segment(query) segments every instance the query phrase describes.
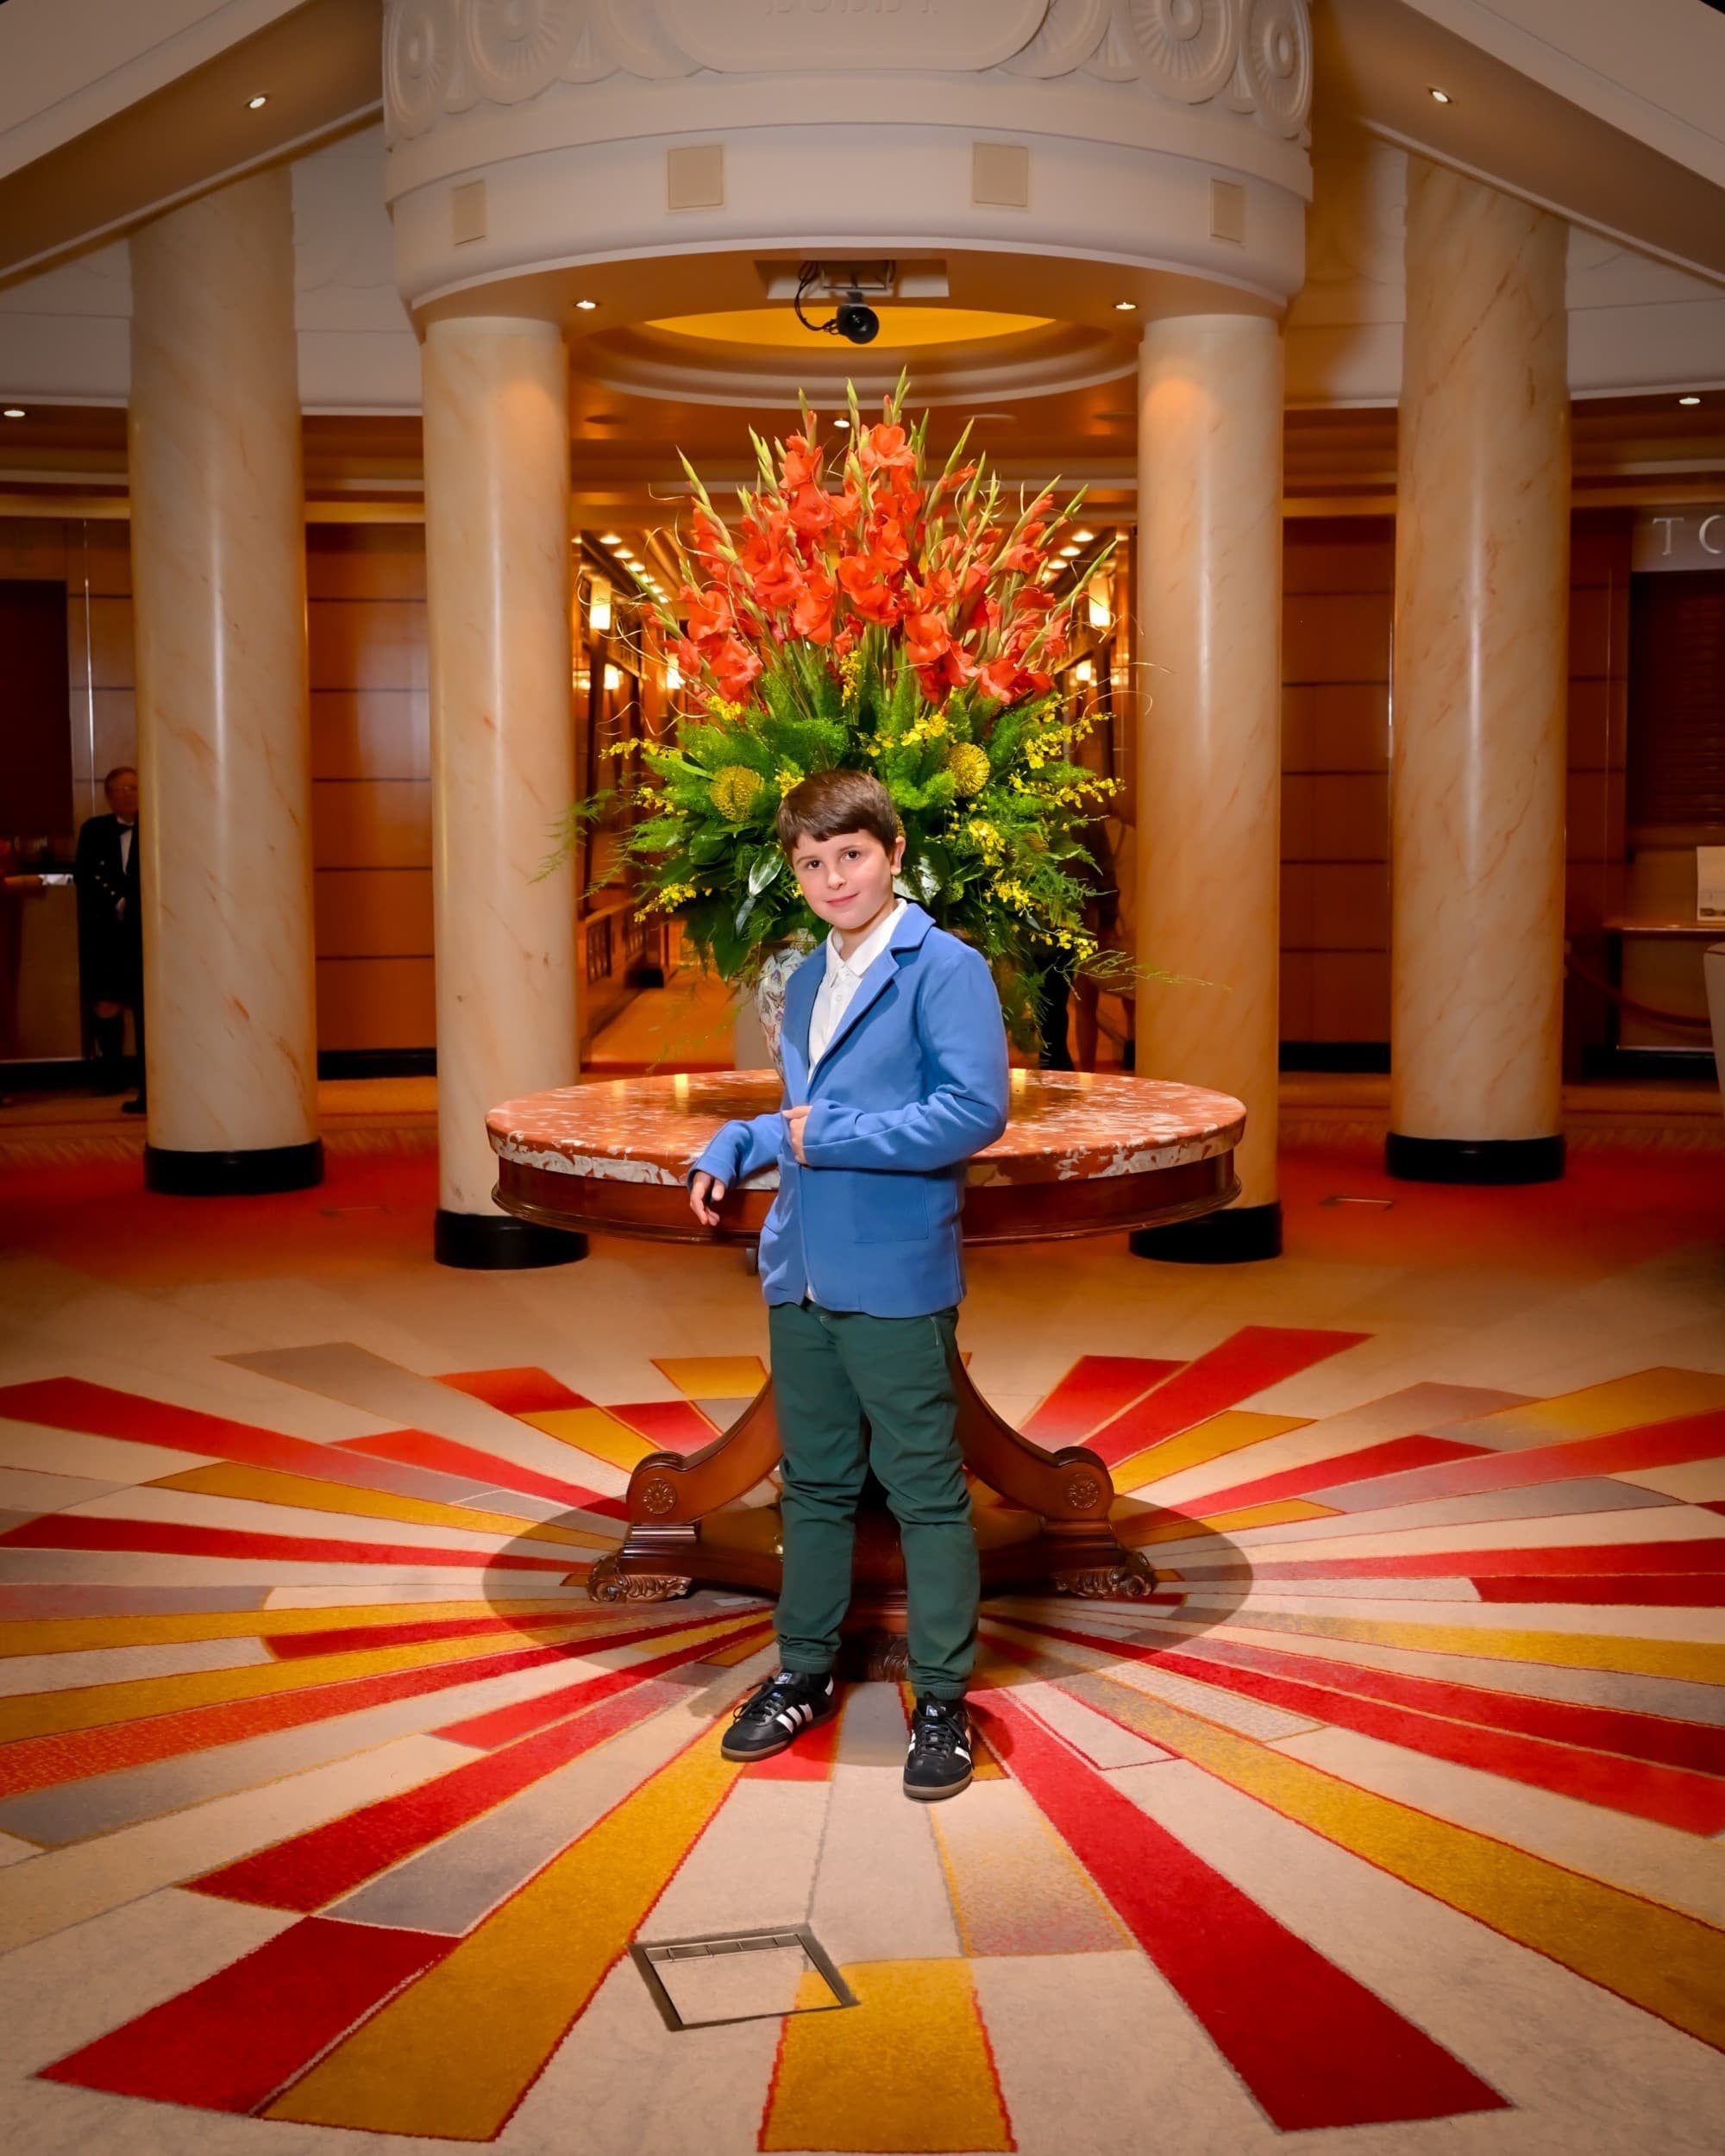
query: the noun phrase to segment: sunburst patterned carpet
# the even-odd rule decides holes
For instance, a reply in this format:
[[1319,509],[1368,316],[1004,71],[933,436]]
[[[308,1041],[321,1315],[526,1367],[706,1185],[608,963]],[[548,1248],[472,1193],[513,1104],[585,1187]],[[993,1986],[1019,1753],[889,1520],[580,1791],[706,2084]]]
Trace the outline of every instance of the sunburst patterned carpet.
[[[1115,1474],[1122,1534],[1150,1551],[1164,1583],[1149,1603],[992,1602],[973,1703],[982,1739],[973,1789],[936,1808],[899,1796],[906,1702],[894,1686],[855,1688],[837,1725],[776,1760],[739,1771],[717,1751],[730,1708],[771,1664],[769,1611],[742,1595],[615,1609],[586,1600],[584,1574],[618,1536],[628,1470],[645,1451],[706,1443],[761,1382],[754,1287],[721,1255],[605,1246],[571,1272],[464,1279],[423,1263],[418,1163],[353,1165],[326,1192],[234,1210],[131,1197],[116,1165],[23,1193],[0,1351],[0,2135],[23,2156],[97,2148],[166,2156],[496,2144],[506,2151],[1263,2151],[1280,2145],[1387,2156],[1716,2149],[1724,2106],[1725,1284],[1705,1168],[1616,1190],[1609,1162],[1540,1199],[1388,1190],[1361,1160],[1328,1159],[1294,1175],[1289,1260],[1221,1274],[1133,1264],[1120,1247],[982,1256],[966,1325],[980,1383],[1039,1442],[1092,1444]],[[710,2025],[665,2027],[630,1945],[808,1924],[858,2001],[832,2012],[816,1977],[731,2020],[717,1977]]]

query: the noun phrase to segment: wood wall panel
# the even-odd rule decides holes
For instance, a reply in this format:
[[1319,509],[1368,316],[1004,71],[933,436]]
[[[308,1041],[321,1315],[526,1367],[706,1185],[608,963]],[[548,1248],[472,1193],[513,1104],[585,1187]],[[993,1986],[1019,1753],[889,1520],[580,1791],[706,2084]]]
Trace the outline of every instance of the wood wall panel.
[[431,958],[348,959],[319,957],[316,975],[319,1050],[336,1051],[419,1049],[435,1041],[435,988]]
[[307,583],[310,600],[362,599],[424,601],[425,574],[423,528],[417,525],[354,524],[311,526],[308,530]]
[[366,869],[386,868],[430,870],[431,857],[430,782],[396,780],[319,780],[312,786],[314,864],[317,868]]
[[317,951],[319,958],[421,958],[432,955],[431,894],[430,879],[417,868],[317,869],[314,881]]
[[429,699],[423,692],[410,689],[314,689],[310,697],[312,774],[314,779],[429,780]]
[[310,680],[313,690],[425,690],[427,684],[427,651],[423,600],[329,598],[309,606]]

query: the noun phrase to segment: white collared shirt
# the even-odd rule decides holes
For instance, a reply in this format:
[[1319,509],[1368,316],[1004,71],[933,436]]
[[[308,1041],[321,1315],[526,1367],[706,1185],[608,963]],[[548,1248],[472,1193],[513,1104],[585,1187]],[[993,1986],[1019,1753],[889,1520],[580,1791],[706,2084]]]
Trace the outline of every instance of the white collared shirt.
[[839,954],[837,929],[830,931],[826,943],[825,970],[812,1012],[809,1043],[809,1065],[811,1071],[826,1050],[870,965],[884,952],[907,903],[901,899],[847,959]]

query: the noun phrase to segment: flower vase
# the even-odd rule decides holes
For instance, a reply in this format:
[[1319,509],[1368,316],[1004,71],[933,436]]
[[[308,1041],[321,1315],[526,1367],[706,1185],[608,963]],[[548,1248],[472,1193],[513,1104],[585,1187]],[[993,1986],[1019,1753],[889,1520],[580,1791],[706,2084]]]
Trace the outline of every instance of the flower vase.
[[812,946],[812,938],[801,934],[771,950],[762,962],[754,989],[754,1009],[775,1069],[782,1078],[783,1069],[781,1047],[786,995],[790,978]]

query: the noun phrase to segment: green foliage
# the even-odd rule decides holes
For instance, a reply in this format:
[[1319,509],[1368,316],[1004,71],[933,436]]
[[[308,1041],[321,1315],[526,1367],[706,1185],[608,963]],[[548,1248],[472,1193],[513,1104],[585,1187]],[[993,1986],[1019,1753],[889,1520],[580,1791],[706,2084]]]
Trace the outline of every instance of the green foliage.
[[[780,800],[803,777],[825,768],[869,769],[888,787],[907,843],[900,886],[944,927],[971,943],[990,962],[1014,1040],[1033,1045],[1038,987],[1053,965],[1108,973],[1123,962],[1097,950],[1082,921],[1093,886],[1081,834],[1114,787],[1073,761],[1070,752],[1089,722],[1069,725],[1052,692],[1004,711],[972,686],[955,691],[937,708],[911,665],[895,661],[884,636],[872,631],[845,660],[793,641],[774,651],[746,708],[710,698],[706,718],[683,722],[674,741],[643,747],[646,777],[630,798],[637,815],[612,874],[630,874],[643,911],[675,914],[698,956],[725,980],[750,980],[768,951],[794,936],[822,933],[781,854],[775,827]],[[956,743],[973,743],[987,758],[987,781],[962,799],[948,758]],[[737,774],[756,774],[764,783],[752,789]]]

